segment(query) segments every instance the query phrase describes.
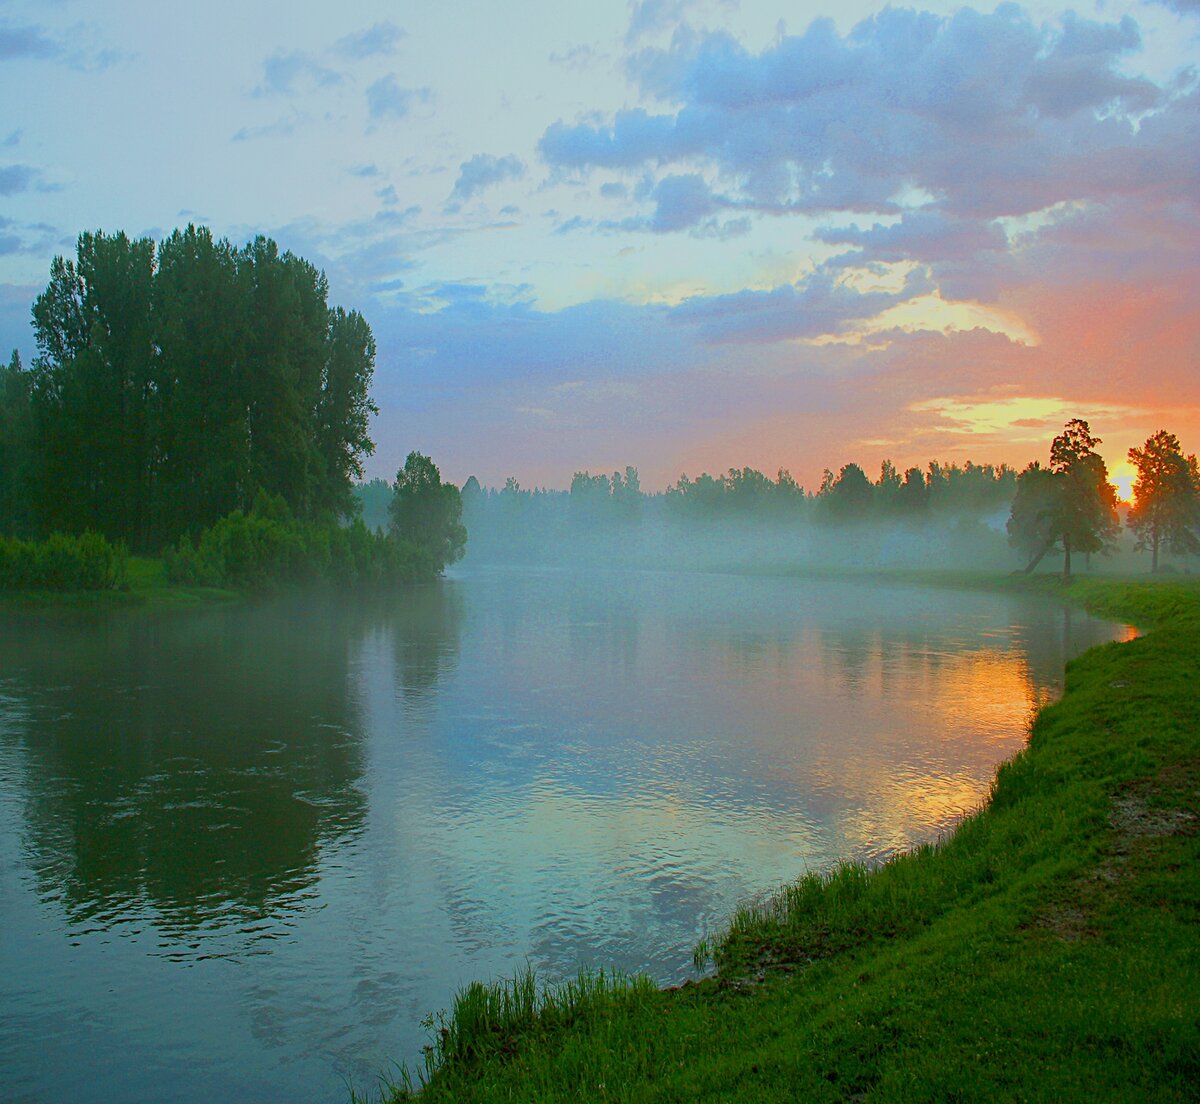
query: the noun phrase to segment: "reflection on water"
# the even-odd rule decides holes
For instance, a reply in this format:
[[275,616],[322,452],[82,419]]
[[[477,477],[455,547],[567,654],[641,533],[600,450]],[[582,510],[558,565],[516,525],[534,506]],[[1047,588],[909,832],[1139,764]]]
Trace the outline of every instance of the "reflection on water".
[[996,763],[1020,748],[1030,711],[1057,691],[1067,657],[1124,631],[1059,608],[998,596],[714,576],[490,572],[370,602],[318,598],[165,616],[96,613],[55,620],[7,615],[0,625],[0,1097],[183,1100],[344,1099],[346,1076],[360,1084],[425,1041],[418,1021],[469,978],[506,973],[528,958],[553,976],[592,963],[647,970],[665,982],[685,974],[691,946],[747,896],[845,856],[878,857],[938,830],[985,797]]

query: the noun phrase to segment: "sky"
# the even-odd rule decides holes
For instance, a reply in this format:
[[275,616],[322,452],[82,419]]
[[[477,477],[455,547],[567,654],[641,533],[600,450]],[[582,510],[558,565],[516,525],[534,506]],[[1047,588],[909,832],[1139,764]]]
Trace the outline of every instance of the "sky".
[[391,477],[413,448],[431,455],[450,479],[565,488],[574,472],[638,468],[645,490],[730,467],[787,468],[807,488],[851,460],[874,474],[886,457],[902,468],[931,460],[1024,463],[1042,457],[1067,418],[1087,418],[1116,477],[1127,480],[1126,450],[1163,427],[1200,450],[1200,1],[962,6],[925,1],[912,8],[774,0],[390,3],[347,0],[331,5],[0,0],[0,349],[37,354],[29,313],[55,255],[72,255],[79,232],[96,229],[159,238],[193,221],[238,244],[264,233],[328,273],[331,303],[362,311],[377,336],[373,476]]

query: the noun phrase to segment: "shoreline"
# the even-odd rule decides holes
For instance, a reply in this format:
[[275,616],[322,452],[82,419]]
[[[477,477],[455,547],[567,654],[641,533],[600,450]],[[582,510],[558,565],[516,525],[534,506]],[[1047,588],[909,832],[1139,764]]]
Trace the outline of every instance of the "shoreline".
[[1194,679],[1200,657],[1200,580],[1188,578],[1008,576],[891,571],[841,574],[898,583],[1043,595],[1137,627],[1137,638],[1091,649],[1068,664],[1063,696],[1037,712],[1026,747],[999,768],[988,802],[936,843],[921,845],[871,869],[849,863],[797,880],[765,903],[738,912],[724,935],[697,949],[697,963],[712,961],[715,975],[671,989],[602,973],[547,990],[528,972],[508,981],[470,984],[435,1024],[425,1070],[380,1085],[385,1100],[600,1099],[639,1100],[892,1100],[976,1098],[1183,1100],[1200,1076],[1200,1033],[1193,996],[1200,988],[1200,815],[1200,748]]

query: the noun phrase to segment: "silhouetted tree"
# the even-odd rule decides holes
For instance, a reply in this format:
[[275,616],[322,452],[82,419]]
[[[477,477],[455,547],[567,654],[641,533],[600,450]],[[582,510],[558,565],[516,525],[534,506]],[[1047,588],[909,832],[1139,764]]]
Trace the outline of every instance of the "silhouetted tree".
[[1200,554],[1200,488],[1196,476],[1196,457],[1185,458],[1176,435],[1161,430],[1149,437],[1141,449],[1131,447],[1127,456],[1138,472],[1133,491],[1135,500],[1127,519],[1127,525],[1137,535],[1137,550],[1150,550],[1152,554],[1152,572],[1158,572],[1160,549],[1178,554]]
[[1019,478],[1008,525],[1010,542],[1031,556],[1024,571],[1031,572],[1056,543],[1064,553],[1063,577],[1070,577],[1072,552],[1091,553],[1104,550],[1110,545],[1119,530],[1115,488],[1108,482],[1106,466],[1094,447],[1102,442],[1092,435],[1087,421],[1072,419],[1052,442],[1049,469],[1043,469],[1036,463],[1029,466]]
[[851,463],[842,467],[837,477],[822,493],[825,511],[831,520],[848,521],[863,519],[871,508],[873,488],[863,469],[856,464]]

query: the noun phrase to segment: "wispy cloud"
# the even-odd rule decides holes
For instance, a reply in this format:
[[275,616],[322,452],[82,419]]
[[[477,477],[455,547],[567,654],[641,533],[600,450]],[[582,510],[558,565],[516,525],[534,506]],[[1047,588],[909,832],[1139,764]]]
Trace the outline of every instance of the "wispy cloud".
[[460,165],[459,173],[451,193],[452,199],[464,201],[474,197],[480,192],[507,179],[521,176],[525,170],[524,164],[515,156],[498,157],[485,154],[477,154]]
[[11,196],[33,190],[41,192],[50,192],[62,190],[60,186],[46,180],[41,170],[26,164],[15,164],[0,167],[0,196]]
[[343,75],[323,64],[310,54],[302,51],[277,52],[264,60],[262,80],[253,92],[257,96],[293,96],[301,92],[336,86],[344,81]]
[[406,33],[402,28],[389,21],[381,21],[364,30],[347,35],[337,41],[334,48],[337,53],[349,59],[360,60],[393,54]]
[[5,21],[0,23],[0,62],[21,59],[51,59],[60,57],[65,53],[62,45],[48,34],[45,29],[32,25],[20,25]]
[[388,74],[372,83],[367,90],[368,115],[371,122],[377,124],[401,120],[407,117],[414,105],[428,103],[432,97],[432,90],[426,87],[414,88],[400,86],[394,74]]
[[237,142],[255,141],[262,139],[290,137],[306,122],[308,117],[300,113],[294,113],[265,124],[243,127],[233,134],[232,141]]

